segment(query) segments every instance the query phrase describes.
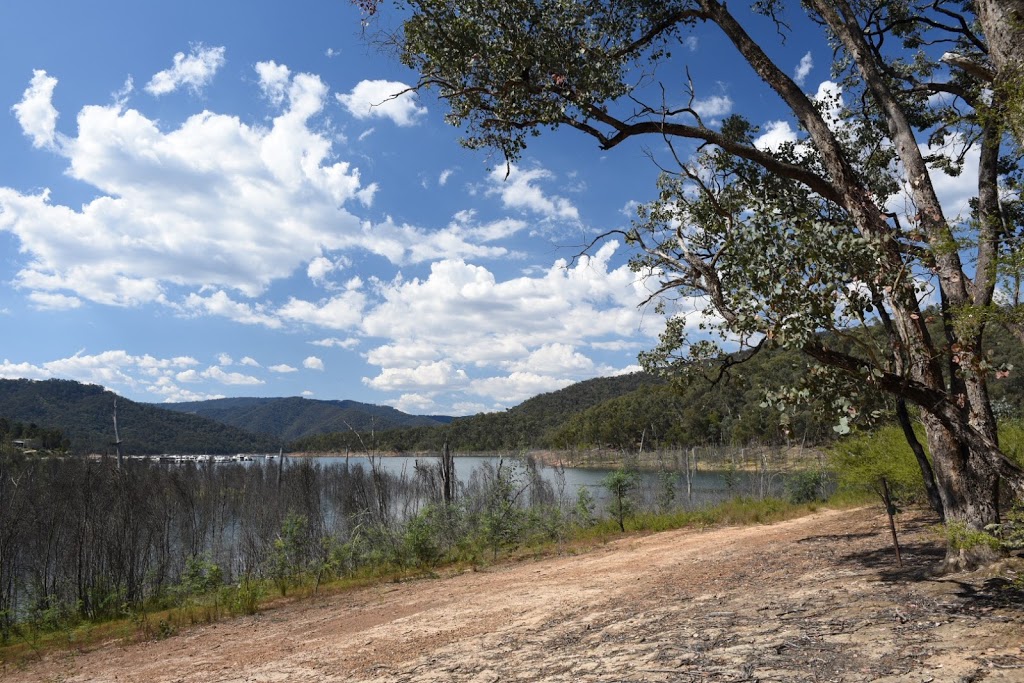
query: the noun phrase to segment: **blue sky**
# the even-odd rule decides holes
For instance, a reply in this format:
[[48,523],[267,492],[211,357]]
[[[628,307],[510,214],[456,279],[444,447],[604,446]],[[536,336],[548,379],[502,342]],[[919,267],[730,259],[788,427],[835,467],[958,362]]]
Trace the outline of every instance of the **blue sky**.
[[[585,379],[636,370],[636,353],[654,344],[663,319],[643,302],[648,286],[627,269],[627,247],[609,240],[583,259],[573,259],[596,234],[628,226],[634,204],[652,198],[657,170],[640,142],[603,153],[587,138],[568,130],[540,137],[508,174],[502,160],[458,147],[459,132],[443,122],[445,107],[428,92],[388,99],[416,79],[394,59],[366,44],[357,10],[344,0],[239,3],[40,0],[0,4],[0,151],[0,321],[6,331],[0,350],[0,377],[67,378],[100,384],[135,400],[158,402],[233,396],[304,396],[388,404],[411,413],[464,414],[508,408],[529,397]],[[695,103],[710,122],[740,110],[764,128],[764,146],[797,136],[785,113],[710,28],[696,28],[675,59],[689,63],[698,90]],[[827,45],[813,42],[798,28],[783,47],[763,19],[751,28],[770,38],[774,57],[812,93],[830,92]]]

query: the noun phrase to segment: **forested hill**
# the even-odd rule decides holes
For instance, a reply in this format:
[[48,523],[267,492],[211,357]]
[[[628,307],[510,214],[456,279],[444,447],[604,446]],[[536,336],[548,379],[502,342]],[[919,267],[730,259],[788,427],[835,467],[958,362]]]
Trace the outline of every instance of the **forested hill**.
[[279,442],[269,438],[252,434],[207,418],[170,411],[147,404],[133,402],[97,386],[66,380],[35,381],[22,379],[0,379],[0,418],[59,429],[70,442],[71,453],[114,453],[113,411],[116,398],[120,438],[127,454],[181,453],[224,453],[277,451]]
[[298,397],[282,398],[229,398],[170,404],[159,404],[161,408],[192,414],[207,418],[251,432],[270,436],[282,441],[290,441],[323,433],[353,431],[366,432],[404,427],[437,426],[449,422],[451,418],[418,416],[410,415],[389,407],[344,400],[325,401]]
[[[288,448],[298,451],[342,451],[370,447],[382,450],[413,451],[437,451],[447,439],[453,449],[464,452],[532,448],[572,449],[596,446],[636,450],[642,442],[650,447],[680,445],[735,444],[825,443],[836,437],[837,412],[825,399],[796,407],[789,413],[789,424],[783,425],[776,407],[762,405],[766,391],[794,385],[806,377],[811,362],[799,352],[768,349],[734,368],[716,383],[698,377],[669,386],[659,378],[643,373],[584,381],[561,390],[537,396],[509,410],[456,419],[446,426],[389,430],[369,435],[336,432],[293,441]],[[1001,328],[991,326],[988,342],[992,366],[1013,365],[1008,377],[992,378],[989,388],[999,418],[1024,417],[1024,347]],[[880,410],[882,420],[888,419],[888,403],[868,401],[867,410]]]
[[349,432],[337,432],[299,439],[290,445],[291,450],[316,452],[358,450],[364,446],[385,450],[414,451],[439,449],[447,438],[454,449],[466,451],[505,450],[546,445],[547,436],[583,411],[635,392],[644,392],[664,383],[660,378],[644,373],[635,373],[613,377],[597,378],[580,382],[560,390],[539,395],[503,412],[478,414],[470,417],[456,418],[446,425],[394,429],[375,433],[356,435]]

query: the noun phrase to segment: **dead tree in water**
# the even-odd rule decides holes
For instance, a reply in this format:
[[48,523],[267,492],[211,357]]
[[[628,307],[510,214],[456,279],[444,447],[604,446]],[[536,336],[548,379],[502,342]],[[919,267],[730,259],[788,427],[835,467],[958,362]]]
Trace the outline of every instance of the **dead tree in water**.
[[276,482],[278,491],[280,491],[283,473],[283,464],[284,460],[283,451],[283,446],[279,450],[278,459],[278,463],[277,478]]
[[450,450],[449,444],[446,438],[444,443],[440,461],[440,470],[442,499],[445,505],[452,503],[454,499],[455,481],[454,460]]
[[123,451],[122,442],[119,436],[117,418],[117,398],[114,399],[113,414],[113,422],[115,437],[115,443],[117,458],[117,465],[118,469],[123,469]]

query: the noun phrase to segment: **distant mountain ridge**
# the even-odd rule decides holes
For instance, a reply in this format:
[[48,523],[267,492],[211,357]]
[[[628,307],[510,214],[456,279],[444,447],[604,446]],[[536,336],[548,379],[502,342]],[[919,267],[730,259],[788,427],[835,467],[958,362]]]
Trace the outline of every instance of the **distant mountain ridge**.
[[321,400],[298,397],[271,398],[239,397],[180,403],[158,404],[160,408],[182,413],[192,414],[217,421],[256,434],[266,435],[283,442],[287,442],[324,433],[349,431],[364,432],[410,427],[427,427],[445,425],[453,418],[442,416],[419,416],[407,414],[390,407],[345,400]]
[[0,379],[0,417],[62,430],[71,443],[70,451],[77,454],[114,452],[113,410],[116,401],[120,437],[126,454],[267,452],[277,450],[279,442],[267,437],[253,434],[208,418],[171,411],[147,403],[138,403],[116,395],[100,386],[56,379],[39,381],[23,379]]
[[[548,436],[575,416],[587,410],[632,393],[647,391],[665,384],[665,380],[647,373],[638,372],[628,374],[584,380],[559,390],[537,395],[508,410],[455,418],[445,425],[419,426],[385,430],[375,434],[371,442],[374,448],[399,451],[428,451],[440,449],[446,440],[454,449],[462,451],[493,451],[548,446]],[[343,452],[348,449],[359,450],[367,441],[366,436],[339,431],[305,437],[290,443],[288,449],[294,451],[325,452]]]

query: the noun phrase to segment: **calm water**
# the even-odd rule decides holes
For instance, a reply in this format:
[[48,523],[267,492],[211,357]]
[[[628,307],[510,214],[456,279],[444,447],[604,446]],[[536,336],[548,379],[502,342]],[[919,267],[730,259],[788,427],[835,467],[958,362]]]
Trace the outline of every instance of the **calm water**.
[[[771,495],[780,496],[785,494],[784,481],[780,474],[762,477],[756,473],[743,471],[727,473],[720,471],[698,471],[691,484],[690,503],[695,506],[717,502],[735,495],[767,496]],[[540,466],[543,477],[553,485],[555,492],[574,500],[580,487],[588,488],[596,500],[601,501],[606,496],[602,481],[614,469],[598,467],[576,468],[556,468]],[[397,475],[413,476],[416,462],[433,465],[439,461],[436,457],[390,456],[376,459],[387,472]],[[501,458],[494,456],[455,456],[454,461],[457,479],[463,483],[467,482],[475,469],[486,463],[496,466]],[[665,486],[658,472],[642,471],[637,494],[653,503]],[[312,459],[323,465],[344,465],[347,461],[350,467],[357,465],[369,470],[369,459],[364,456],[325,456]],[[685,505],[687,500],[687,489],[684,473],[679,473],[675,479],[676,504]],[[504,467],[510,467],[521,473],[525,467],[515,458],[504,458]],[[286,457],[286,463],[298,460]]]

